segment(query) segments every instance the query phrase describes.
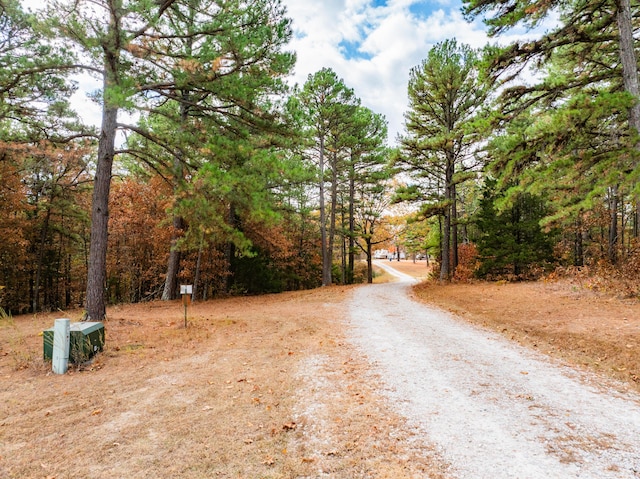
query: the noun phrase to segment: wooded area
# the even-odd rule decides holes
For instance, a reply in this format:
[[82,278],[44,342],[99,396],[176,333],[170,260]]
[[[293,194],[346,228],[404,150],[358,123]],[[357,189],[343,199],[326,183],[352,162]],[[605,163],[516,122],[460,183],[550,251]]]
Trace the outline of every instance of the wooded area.
[[[472,278],[533,279],[555,270],[599,271],[628,280],[626,294],[638,296],[640,215],[639,156],[640,109],[635,34],[639,29],[640,9],[628,1],[464,1],[466,16],[483,18],[495,38],[515,27],[534,27],[554,12],[560,12],[558,24],[535,40],[473,48],[451,39],[434,46],[410,73],[405,129],[394,148],[388,144],[386,118],[362,105],[355,91],[328,67],[309,76],[305,84],[291,87],[286,83],[297,58],[286,48],[293,32],[280,0],[173,0],[155,3],[141,0],[50,0],[37,13],[25,13],[19,0],[0,0],[0,307],[9,314],[83,306],[89,319],[103,320],[106,304],[176,298],[180,283],[194,284],[193,299],[202,300],[223,294],[255,294],[371,280],[373,251],[378,247],[437,260],[441,281]],[[103,112],[100,128],[83,125],[68,104],[80,72],[99,78],[104,88],[94,95]]]

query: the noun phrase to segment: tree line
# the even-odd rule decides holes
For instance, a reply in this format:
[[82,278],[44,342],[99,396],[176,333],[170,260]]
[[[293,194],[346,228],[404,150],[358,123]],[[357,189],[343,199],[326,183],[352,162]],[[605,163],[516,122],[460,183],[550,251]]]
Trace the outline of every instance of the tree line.
[[505,44],[493,43],[476,50],[450,39],[435,46],[422,63],[411,71],[408,91],[410,102],[399,150],[393,163],[412,179],[398,191],[398,198],[419,205],[418,217],[431,222],[439,233],[440,279],[455,279],[459,266],[460,245],[473,247],[474,254],[465,259],[472,262],[475,274],[482,277],[533,278],[555,267],[599,269],[631,280],[637,279],[638,239],[640,221],[638,173],[639,121],[637,46],[633,35],[638,32],[639,7],[627,0],[561,2],[465,0],[463,9],[469,20],[482,18],[495,40],[514,28],[534,29],[551,18],[554,24],[534,40],[521,40]]
[[[111,0],[66,2],[51,0],[35,13],[26,13],[18,0],[2,0],[0,56],[3,89],[0,122],[3,133],[1,152],[3,235],[0,284],[0,299],[5,310],[21,312],[84,305],[87,319],[104,319],[107,302],[176,298],[180,282],[194,285],[194,298],[208,298],[219,294],[268,292],[330,284],[335,274],[344,282],[354,282],[358,219],[365,214],[362,200],[373,183],[384,180],[386,119],[366,108],[337,75],[328,68],[311,76],[304,86],[291,90],[286,83],[296,56],[285,48],[291,36],[291,24],[279,0],[239,1],[188,0],[160,2]],[[103,113],[99,128],[83,126],[68,104],[76,73],[98,77],[103,87],[93,94]],[[332,256],[341,241],[343,263],[334,271]]]
[[[616,272],[633,271],[637,260],[639,112],[637,66],[633,33],[637,31],[638,11],[628,0],[552,2],[466,0],[463,8],[469,19],[483,17],[494,38],[515,27],[535,27],[552,14],[560,13],[555,27],[533,40],[473,49],[452,39],[436,44],[410,73],[405,129],[394,148],[388,147],[386,119],[362,105],[355,92],[333,71],[325,67],[294,88],[287,84],[296,56],[286,48],[293,30],[280,0],[178,0],[158,2],[139,0],[51,0],[35,13],[25,12],[18,0],[0,0],[0,233],[0,306],[14,313],[83,305],[88,319],[103,320],[107,303],[176,298],[180,283],[194,284],[194,298],[205,299],[221,294],[258,293],[373,280],[373,248],[394,243],[409,252],[435,255],[440,279],[449,280],[473,273],[482,277],[533,278],[554,267],[606,265]],[[100,80],[102,87],[92,95],[103,111],[100,127],[84,126],[68,103],[81,72]],[[410,214],[399,221],[387,218],[393,202],[413,205]],[[529,68],[536,73],[526,82],[522,73]]]

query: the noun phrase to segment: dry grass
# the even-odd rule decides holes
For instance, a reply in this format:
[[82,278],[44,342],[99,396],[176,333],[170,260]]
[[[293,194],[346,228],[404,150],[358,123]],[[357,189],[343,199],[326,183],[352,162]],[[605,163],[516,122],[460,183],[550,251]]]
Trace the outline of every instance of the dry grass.
[[[107,349],[91,364],[62,376],[53,375],[42,359],[42,337],[37,334],[52,325],[56,314],[18,317],[0,324],[0,478],[94,478],[107,477],[154,478],[158,477],[289,478],[317,477],[356,478],[446,477],[446,468],[428,445],[418,440],[378,394],[377,379],[368,372],[365,359],[346,346],[342,333],[341,307],[350,289],[338,287],[250,298],[235,298],[194,305],[189,311],[189,327],[184,329],[183,309],[179,303],[155,303],[109,308],[106,324]],[[74,321],[80,318],[80,312],[65,313]]]
[[[110,307],[106,324],[107,343],[105,351],[91,364],[57,377],[42,359],[42,330],[52,326],[56,314],[0,318],[0,478],[152,478],[161,477],[184,478],[212,477],[231,478],[448,478],[447,467],[429,445],[417,438],[379,393],[379,381],[368,368],[367,359],[347,345],[343,333],[343,303],[350,294],[350,288],[332,287],[312,291],[212,301],[190,307],[188,327],[184,328],[183,309],[179,302]],[[546,353],[626,381],[638,389],[640,309],[639,303],[601,297],[566,283],[547,283],[439,285],[427,282],[413,291],[418,297]],[[392,265],[415,276],[426,276],[426,264],[401,261]],[[81,311],[64,313],[74,321],[81,319]],[[375,282],[392,279],[383,273]]]

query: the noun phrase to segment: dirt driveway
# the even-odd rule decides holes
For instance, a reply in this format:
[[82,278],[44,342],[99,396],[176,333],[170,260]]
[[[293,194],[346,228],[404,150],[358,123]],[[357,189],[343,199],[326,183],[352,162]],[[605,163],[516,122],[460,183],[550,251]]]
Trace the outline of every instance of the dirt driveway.
[[[416,303],[409,298],[408,291],[415,279],[398,272],[398,282],[357,289],[351,301],[351,338],[368,356],[386,389],[386,394],[408,422],[435,444],[443,459],[451,465],[450,473],[459,478],[489,479],[590,478],[640,478],[640,397],[632,393],[621,393],[602,384],[600,379],[553,362],[546,357],[507,341],[501,336],[468,324],[438,310]],[[379,266],[389,270],[389,263],[379,262]]]

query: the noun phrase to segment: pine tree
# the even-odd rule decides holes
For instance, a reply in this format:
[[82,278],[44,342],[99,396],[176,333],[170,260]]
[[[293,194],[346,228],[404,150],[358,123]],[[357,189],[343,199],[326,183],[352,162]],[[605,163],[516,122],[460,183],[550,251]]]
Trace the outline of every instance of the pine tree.
[[543,200],[528,193],[521,193],[514,198],[512,203],[499,210],[495,204],[504,197],[497,189],[497,180],[486,178],[476,222],[479,232],[477,243],[481,265],[477,273],[481,277],[510,277],[518,279],[530,278],[534,266],[543,266],[553,260],[551,235],[542,231],[540,224],[546,213]]
[[483,112],[488,95],[486,86],[483,82],[477,53],[468,46],[459,44],[454,40],[448,40],[433,47],[421,65],[412,69],[409,82],[409,110],[406,114],[406,135],[401,138],[402,152],[395,162],[412,176],[413,183],[401,192],[402,198],[422,202],[424,215],[437,214],[443,216],[443,229],[441,249],[441,279],[448,279],[453,275],[457,262],[457,185],[474,176],[473,171],[477,166],[472,154],[477,147],[482,129],[476,125]]
[[348,191],[347,198],[348,205],[347,218],[348,223],[343,234],[348,241],[347,253],[348,259],[345,269],[344,276],[348,284],[353,283],[357,235],[356,226],[356,210],[367,207],[366,191],[374,193],[381,184],[390,177],[390,170],[386,167],[390,155],[389,150],[385,145],[387,137],[387,124],[385,118],[365,107],[359,107],[345,128],[347,153],[348,157],[346,162]]
[[[297,100],[291,104],[297,106],[305,120],[307,133],[313,143],[312,149],[316,151],[313,158],[317,161],[318,169],[320,226],[322,263],[322,284],[326,286],[332,284],[332,272],[333,248],[335,236],[335,221],[337,209],[338,183],[339,169],[342,165],[339,151],[344,145],[343,130],[359,105],[359,101],[352,90],[330,69],[325,68],[309,76],[302,89],[296,93]],[[325,190],[327,179],[330,187],[329,194],[330,201],[328,210],[326,206]]]
[[48,40],[39,27],[33,15],[25,13],[22,9],[19,0],[3,0],[0,4],[0,131],[5,141],[10,139],[20,142],[35,142],[41,139],[64,140],[69,138],[73,130],[78,128],[76,117],[68,107],[68,97],[74,92],[74,87],[67,77],[72,68],[73,57],[69,52],[55,43]]
[[[545,221],[574,225],[586,211],[592,210],[597,203],[616,197],[610,191],[632,191],[630,202],[636,202],[640,169],[640,98],[634,37],[637,28],[633,24],[636,7],[627,0],[575,0],[571,2],[530,2],[518,0],[503,2],[468,0],[465,5],[468,16],[486,15],[491,35],[498,35],[518,25],[536,26],[553,11],[559,13],[559,23],[534,41],[520,41],[501,48],[494,48],[488,60],[493,74],[509,85],[504,88],[500,109],[501,129],[491,151],[493,174],[500,175],[503,183],[518,182],[513,192],[528,191],[535,194],[543,189],[549,190],[549,197],[554,207]],[[616,260],[619,216],[616,208],[610,208],[609,241],[610,260]],[[540,81],[526,86],[513,81],[516,73],[530,65],[544,71]]]
[[[52,1],[48,12],[49,22],[56,37],[67,41],[80,51],[82,69],[103,75],[102,99],[103,115],[100,132],[94,186],[91,241],[87,290],[87,317],[98,321],[104,318],[108,216],[108,203],[117,129],[128,129],[157,144],[171,154],[170,161],[175,160],[175,151],[185,145],[180,128],[172,138],[160,138],[134,125],[118,123],[118,113],[129,108],[155,112],[169,102],[183,103],[203,117],[208,117],[220,129],[244,135],[255,124],[267,125],[270,119],[258,101],[282,86],[280,77],[290,69],[294,57],[280,49],[292,33],[278,0],[261,0],[248,5],[240,0],[231,2],[183,0],[165,2],[158,8],[151,8],[147,0],[101,0],[97,1],[82,0],[70,2]],[[188,31],[174,19],[196,7],[206,20]],[[177,45],[186,38],[191,38],[202,47],[197,55]]]

